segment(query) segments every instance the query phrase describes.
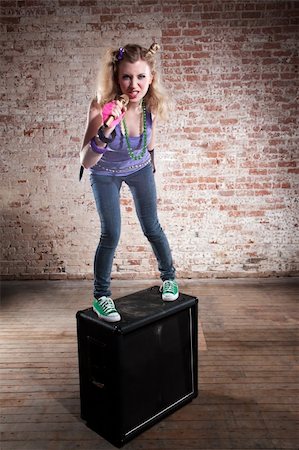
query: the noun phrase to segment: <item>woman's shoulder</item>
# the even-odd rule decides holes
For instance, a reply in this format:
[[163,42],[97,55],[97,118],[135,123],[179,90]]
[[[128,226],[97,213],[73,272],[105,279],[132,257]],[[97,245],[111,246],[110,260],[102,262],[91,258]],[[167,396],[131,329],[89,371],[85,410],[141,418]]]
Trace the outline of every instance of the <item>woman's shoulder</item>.
[[156,124],[157,118],[157,114],[154,112],[149,112],[149,114],[150,120],[153,126]]
[[94,98],[90,101],[88,111],[88,116],[89,122],[93,120],[93,119],[97,117],[97,118],[101,117],[102,113],[102,108],[100,104],[98,102],[96,98]]
[[98,97],[93,97],[95,98],[92,98],[89,104],[89,110],[93,110],[100,111],[102,110],[102,108],[97,98]]

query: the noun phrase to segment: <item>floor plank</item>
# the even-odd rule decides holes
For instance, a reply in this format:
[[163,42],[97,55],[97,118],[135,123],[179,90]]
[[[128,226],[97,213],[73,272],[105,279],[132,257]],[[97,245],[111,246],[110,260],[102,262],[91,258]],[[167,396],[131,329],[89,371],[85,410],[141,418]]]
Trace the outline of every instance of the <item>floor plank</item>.
[[[298,314],[299,280],[294,278],[269,280],[191,280],[180,284],[182,291],[199,298],[199,396],[190,403],[139,436],[124,447],[129,450],[258,449],[297,449],[299,445],[298,434]],[[84,281],[2,282],[0,330],[0,393],[1,415],[1,450],[107,450],[115,448],[88,428],[80,418],[79,386],[75,313],[90,305],[91,283]],[[149,282],[128,282],[113,282],[114,299],[150,286]]]

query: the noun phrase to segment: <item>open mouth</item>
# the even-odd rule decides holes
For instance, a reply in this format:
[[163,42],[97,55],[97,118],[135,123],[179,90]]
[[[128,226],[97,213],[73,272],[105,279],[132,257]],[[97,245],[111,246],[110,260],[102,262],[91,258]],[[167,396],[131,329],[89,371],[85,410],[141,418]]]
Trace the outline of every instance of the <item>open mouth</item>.
[[134,99],[138,96],[139,92],[137,91],[133,91],[128,93],[130,99]]

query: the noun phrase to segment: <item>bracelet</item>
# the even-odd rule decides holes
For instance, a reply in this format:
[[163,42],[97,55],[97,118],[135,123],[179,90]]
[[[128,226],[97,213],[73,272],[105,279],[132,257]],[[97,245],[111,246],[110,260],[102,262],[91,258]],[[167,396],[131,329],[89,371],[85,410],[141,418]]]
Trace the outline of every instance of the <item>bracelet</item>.
[[154,152],[154,149],[149,150],[148,148],[148,152],[150,153]]
[[90,142],[90,146],[93,152],[94,151],[96,153],[100,154],[104,154],[107,150],[107,148],[105,147],[102,148],[97,146],[96,141],[95,143],[95,138],[92,138]]
[[98,130],[98,131],[97,135],[101,142],[103,142],[107,144],[111,143],[115,138],[116,134],[115,129],[112,131],[111,136],[112,137],[106,137],[103,132],[104,128],[102,125]]

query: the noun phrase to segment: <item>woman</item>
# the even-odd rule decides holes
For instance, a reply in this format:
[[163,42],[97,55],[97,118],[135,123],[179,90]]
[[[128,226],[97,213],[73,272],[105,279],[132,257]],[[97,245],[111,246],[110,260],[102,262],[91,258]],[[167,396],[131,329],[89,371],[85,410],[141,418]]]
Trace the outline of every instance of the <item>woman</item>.
[[160,87],[155,65],[155,54],[160,46],[153,44],[148,50],[138,45],[127,45],[109,53],[103,68],[100,86],[100,95],[90,104],[87,127],[80,156],[81,163],[84,168],[90,169],[90,179],[101,224],[101,236],[94,259],[94,292],[93,309],[99,317],[109,322],[122,320],[110,296],[111,273],[114,255],[120,236],[120,189],[123,182],[127,184],[133,196],[137,215],[144,234],[150,243],[156,256],[163,285],[161,287],[163,301],[172,301],[177,299],[179,295],[178,286],[175,280],[175,270],[168,241],[160,225],[157,215],[157,202],[154,175],[154,149],[156,121],[165,114],[166,103]]

